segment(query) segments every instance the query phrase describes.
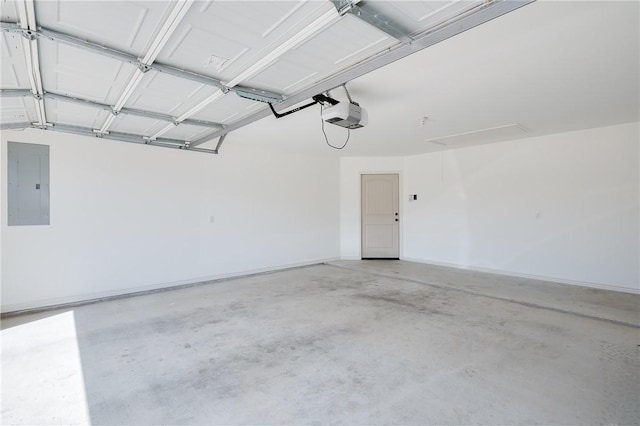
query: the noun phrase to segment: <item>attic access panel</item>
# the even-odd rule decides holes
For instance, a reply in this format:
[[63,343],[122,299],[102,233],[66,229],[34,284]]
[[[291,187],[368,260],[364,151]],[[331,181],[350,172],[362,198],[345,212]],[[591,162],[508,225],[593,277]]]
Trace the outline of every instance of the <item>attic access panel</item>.
[[[270,114],[265,102],[282,103],[282,108],[301,101],[429,45],[421,40],[427,35],[433,43],[526,4],[529,0],[461,1],[429,1],[359,2],[346,0],[332,1],[249,2],[239,1],[195,1],[173,2],[96,1],[88,2],[9,0],[2,3],[3,54],[1,87],[3,99],[1,107],[3,128],[24,126],[25,121],[43,129],[66,131],[109,139],[189,149]],[[456,22],[455,29],[442,33],[448,23]],[[16,89],[21,95],[20,100],[4,97],[17,95]]]

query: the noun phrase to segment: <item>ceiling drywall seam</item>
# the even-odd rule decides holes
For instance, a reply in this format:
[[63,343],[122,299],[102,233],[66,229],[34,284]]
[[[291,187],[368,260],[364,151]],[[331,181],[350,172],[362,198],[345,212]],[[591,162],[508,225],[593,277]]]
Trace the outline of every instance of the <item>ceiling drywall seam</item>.
[[114,106],[111,113],[101,127],[98,133],[105,134],[111,126],[117,115],[142,80],[145,73],[149,70],[148,66],[152,64],[191,6],[195,0],[178,1],[170,13],[169,17],[165,20],[158,33],[152,42],[150,47],[140,62],[141,66],[137,69]]

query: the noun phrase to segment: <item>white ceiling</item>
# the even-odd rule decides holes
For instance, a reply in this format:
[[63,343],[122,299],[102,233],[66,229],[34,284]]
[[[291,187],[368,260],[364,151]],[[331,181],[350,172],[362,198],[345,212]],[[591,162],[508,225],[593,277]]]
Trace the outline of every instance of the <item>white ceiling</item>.
[[[516,124],[526,128],[527,132],[495,132],[452,145],[458,147],[636,121],[640,120],[640,3],[635,1],[538,1],[533,3],[366,75],[348,84],[352,97],[368,110],[369,124],[364,128],[352,131],[349,145],[337,154],[349,156],[394,156],[441,150],[442,146],[424,141],[439,137]],[[277,121],[270,117],[230,134],[225,143],[268,143],[272,145],[321,152],[328,151],[320,127],[319,109],[312,108]],[[331,143],[339,145],[344,139],[347,130],[325,125]],[[420,122],[423,116],[429,117],[421,128]]]
[[[369,111],[369,125],[352,131],[348,147],[335,155],[404,155],[442,149],[444,143],[454,147],[634,121],[639,118],[640,4],[636,1],[538,1],[359,78],[348,84],[352,97]],[[155,61],[229,81],[335,6],[325,1],[195,1],[175,30]],[[395,39],[349,14],[241,84],[289,96],[398,43]],[[35,1],[38,25],[142,57],[175,4],[167,1]],[[137,69],[132,65],[47,39],[38,39],[44,89],[114,106]],[[224,144],[258,144],[317,153],[329,153],[320,126],[319,105],[278,120],[271,116],[229,134]],[[124,106],[180,116],[217,91],[214,87],[149,70]],[[374,3],[398,24],[416,34],[473,3],[465,1],[416,1],[378,2]],[[2,34],[1,89],[30,89],[20,35],[6,32]],[[109,115],[107,111],[48,98],[45,102],[48,121],[99,129]],[[229,124],[266,107],[264,103],[251,101],[229,93],[189,118]],[[150,136],[168,125],[166,120],[119,114],[109,130]],[[1,105],[2,123],[38,120],[32,98],[4,98]],[[194,141],[214,130],[183,123],[169,130],[163,137]],[[18,22],[16,1],[3,1],[1,15],[4,22]],[[332,144],[341,145],[347,130],[327,124],[325,128]],[[220,68],[210,63],[212,55],[227,60]],[[488,129],[499,128],[455,138],[445,137]],[[335,98],[346,99],[340,88],[331,92]],[[203,147],[215,147],[215,140]],[[441,143],[425,142],[437,138]]]

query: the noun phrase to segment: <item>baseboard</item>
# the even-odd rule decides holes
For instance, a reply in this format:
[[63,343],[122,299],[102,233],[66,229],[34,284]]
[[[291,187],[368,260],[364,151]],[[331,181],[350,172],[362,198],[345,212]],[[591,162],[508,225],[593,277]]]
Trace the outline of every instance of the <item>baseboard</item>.
[[338,260],[338,257],[334,257],[274,266],[223,274],[195,278],[117,290],[41,300],[0,306],[0,313],[3,317],[71,307],[92,303],[126,297],[136,296],[158,292],[190,287],[238,278],[278,272],[286,270],[310,266]]
[[469,270],[507,276],[517,277],[570,285],[614,291],[635,294],[640,294],[640,289],[635,289],[626,287],[579,281],[560,278],[536,275],[496,269],[457,264],[452,263],[421,259],[406,257],[402,257],[401,260],[430,265],[448,267],[458,269]]

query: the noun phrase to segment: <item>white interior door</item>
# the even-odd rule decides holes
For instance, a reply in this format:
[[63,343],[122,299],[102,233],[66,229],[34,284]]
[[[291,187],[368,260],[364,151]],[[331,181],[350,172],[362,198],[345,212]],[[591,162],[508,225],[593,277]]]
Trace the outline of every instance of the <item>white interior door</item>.
[[399,176],[395,174],[372,174],[370,175],[362,175],[361,186],[361,209],[362,215],[361,219],[362,227],[362,258],[399,258]]

